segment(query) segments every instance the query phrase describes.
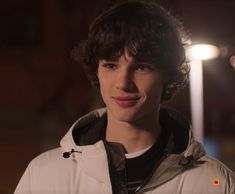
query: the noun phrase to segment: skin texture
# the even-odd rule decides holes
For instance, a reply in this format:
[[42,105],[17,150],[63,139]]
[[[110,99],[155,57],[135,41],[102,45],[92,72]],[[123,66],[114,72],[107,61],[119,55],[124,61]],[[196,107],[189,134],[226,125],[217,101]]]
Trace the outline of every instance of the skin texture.
[[127,151],[130,152],[138,151],[152,145],[161,131],[158,118],[159,114],[159,107],[163,84],[163,80],[162,75],[153,65],[142,62],[137,62],[125,52],[120,58],[114,61],[99,60],[99,64],[97,74],[100,84],[100,90],[103,100],[107,107],[108,121],[106,132],[106,140],[116,142],[123,144]]

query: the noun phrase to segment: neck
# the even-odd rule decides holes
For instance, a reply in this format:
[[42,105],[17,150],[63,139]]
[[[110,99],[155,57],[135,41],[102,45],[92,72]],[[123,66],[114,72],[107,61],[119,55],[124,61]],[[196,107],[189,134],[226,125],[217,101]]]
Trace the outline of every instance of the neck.
[[126,121],[121,121],[114,118],[113,118],[111,114],[108,114],[108,120],[106,132],[106,140],[108,141],[120,143],[124,146],[128,154],[129,153],[130,153],[138,151],[146,148],[154,144],[157,138],[161,132],[161,128],[159,122],[159,110],[157,109],[152,112],[148,114],[141,118],[141,119],[130,122]]

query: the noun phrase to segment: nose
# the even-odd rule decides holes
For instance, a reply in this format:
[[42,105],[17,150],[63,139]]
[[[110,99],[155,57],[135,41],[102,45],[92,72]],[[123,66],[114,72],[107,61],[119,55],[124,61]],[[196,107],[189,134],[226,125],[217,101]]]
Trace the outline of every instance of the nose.
[[133,77],[133,72],[132,72],[128,69],[124,69],[126,70],[119,71],[118,74],[116,82],[116,87],[118,90],[122,90],[126,92],[131,92],[135,90],[136,88],[136,87]]

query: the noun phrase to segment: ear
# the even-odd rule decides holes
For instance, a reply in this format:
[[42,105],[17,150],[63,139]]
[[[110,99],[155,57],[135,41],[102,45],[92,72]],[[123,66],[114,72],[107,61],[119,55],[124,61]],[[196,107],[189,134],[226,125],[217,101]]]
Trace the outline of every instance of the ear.
[[166,92],[168,85],[169,79],[169,75],[168,77],[165,73],[162,73],[162,88],[161,101],[159,102],[163,103],[165,101],[165,97],[167,94],[167,90]]
[[100,60],[98,60],[97,63],[96,75],[99,80],[99,68]]
[[99,81],[99,65],[97,66],[96,75]]

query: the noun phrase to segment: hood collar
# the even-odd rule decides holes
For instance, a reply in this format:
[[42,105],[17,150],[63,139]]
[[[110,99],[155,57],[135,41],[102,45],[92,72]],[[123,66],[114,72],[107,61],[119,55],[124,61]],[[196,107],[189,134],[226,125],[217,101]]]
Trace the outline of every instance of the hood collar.
[[[166,149],[167,154],[178,154],[183,153],[185,157],[192,156],[195,158],[201,157],[204,153],[204,149],[199,143],[194,140],[190,123],[183,115],[178,112],[174,110],[161,107],[159,120],[163,130],[169,130],[171,135],[170,135]],[[91,112],[80,118],[74,123],[66,134],[62,139],[60,143],[62,147],[65,151],[71,151],[71,149],[80,151],[80,146],[95,144],[96,142],[105,138],[105,131],[107,123],[107,112],[106,108],[102,108]]]
[[80,147],[84,145],[94,144],[95,143],[99,140],[101,139],[105,132],[105,128],[101,125],[106,125],[106,108],[101,108],[103,109],[98,109],[89,113],[84,116],[80,118],[71,126],[69,130],[61,140],[60,143],[61,147],[66,151],[69,151],[73,149],[76,150],[80,151],[81,149]]

